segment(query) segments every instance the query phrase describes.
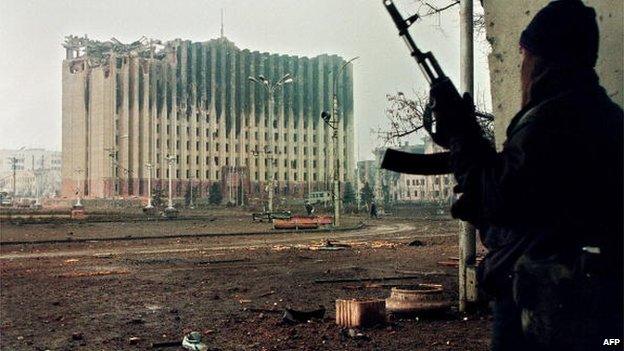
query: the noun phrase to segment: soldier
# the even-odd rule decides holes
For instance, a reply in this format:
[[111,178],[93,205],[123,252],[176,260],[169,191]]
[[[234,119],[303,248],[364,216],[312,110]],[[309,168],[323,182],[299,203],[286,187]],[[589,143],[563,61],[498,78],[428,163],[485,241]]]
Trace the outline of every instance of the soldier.
[[483,136],[474,116],[472,99],[465,95],[462,103],[450,103],[434,85],[430,93],[436,103],[433,109],[439,130],[445,130],[433,141],[450,150],[453,170],[461,195],[452,208],[453,216],[474,224],[479,230],[482,242],[490,250],[477,271],[480,285],[493,300],[492,350],[592,350],[601,348],[605,339],[622,339],[623,321],[623,158],[623,113],[602,88],[594,68],[597,60],[599,37],[595,11],[578,0],[561,0],[551,2],[537,14],[520,36],[522,108],[510,122],[502,151],[498,153]]

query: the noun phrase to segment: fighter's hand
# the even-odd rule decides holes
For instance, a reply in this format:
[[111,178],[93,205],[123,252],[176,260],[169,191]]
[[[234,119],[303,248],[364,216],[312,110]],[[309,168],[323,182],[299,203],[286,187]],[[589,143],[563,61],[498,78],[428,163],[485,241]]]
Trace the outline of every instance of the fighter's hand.
[[[474,104],[472,97],[467,92],[461,97],[457,92],[454,86],[449,81],[432,86],[430,92],[429,111],[425,111],[424,119],[426,128],[435,143],[443,147],[448,148],[452,139],[468,135],[468,134],[478,132],[480,129],[476,120]],[[430,130],[431,123],[427,123],[426,119],[432,119],[425,114],[430,113],[435,121],[435,130]],[[428,129],[427,124],[430,124]]]

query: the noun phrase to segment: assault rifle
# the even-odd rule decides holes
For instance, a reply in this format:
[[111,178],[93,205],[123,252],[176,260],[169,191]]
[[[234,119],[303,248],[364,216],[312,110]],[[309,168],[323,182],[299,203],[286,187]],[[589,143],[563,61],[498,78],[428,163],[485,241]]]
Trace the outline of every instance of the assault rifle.
[[[403,39],[431,87],[437,87],[446,102],[461,100],[461,96],[452,82],[443,72],[436,59],[431,52],[424,53],[417,47],[408,30],[411,25],[419,18],[417,13],[406,19],[402,17],[392,0],[383,0],[383,4],[394,22],[399,32],[399,36]],[[426,175],[451,173],[450,160],[450,153],[446,152],[430,154],[413,154],[391,149],[387,149],[380,167],[401,173]],[[423,118],[423,126],[433,139],[437,137],[443,137],[441,130],[436,130],[436,122],[432,113],[424,113]],[[429,101],[429,108],[433,108],[437,101]],[[491,118],[491,116],[481,116],[479,117]]]

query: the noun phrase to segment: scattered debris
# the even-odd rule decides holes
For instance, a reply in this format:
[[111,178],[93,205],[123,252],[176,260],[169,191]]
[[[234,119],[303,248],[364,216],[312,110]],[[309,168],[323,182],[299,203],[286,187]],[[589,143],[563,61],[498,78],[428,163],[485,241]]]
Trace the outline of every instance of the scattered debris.
[[430,276],[435,275],[442,275],[446,276],[451,275],[450,273],[442,271],[420,271],[400,270],[395,270],[395,272],[399,274],[414,275]]
[[146,321],[141,318],[133,318],[127,323],[129,324],[138,325],[146,323],[144,322]]
[[309,311],[300,311],[288,308],[286,308],[282,319],[284,323],[293,325],[294,324],[304,323],[314,319],[321,319],[324,317],[326,310],[324,306],[319,306],[319,308],[315,310]]
[[319,245],[310,245],[307,249],[314,250],[325,250],[330,251],[343,250],[351,247],[351,245],[342,243],[337,243],[330,240],[325,240]]
[[161,348],[174,347],[178,347],[182,346],[182,342],[180,341],[167,341],[165,342],[156,342],[151,344],[151,347],[154,348]]
[[259,297],[265,297],[275,294],[275,290],[274,292],[273,290],[266,293],[262,293],[264,294],[259,295]]
[[74,272],[59,274],[58,277],[78,277],[99,276],[111,275],[120,274],[128,274],[131,272],[127,270],[108,270],[106,271],[100,271],[86,272],[82,271]]
[[79,340],[83,340],[84,338],[83,333],[79,332],[74,332],[72,335],[72,340],[79,341]]
[[79,261],[79,259],[68,259],[64,260],[64,263],[74,263]]
[[404,276],[398,276],[376,277],[372,277],[350,278],[344,278],[322,279],[317,279],[313,281],[317,284],[334,283],[360,282],[373,281],[399,280],[417,279],[420,278],[420,275],[413,275],[411,276],[408,275]]
[[202,342],[201,333],[194,331],[184,336],[182,343],[182,347],[187,350],[196,351],[207,351],[208,349],[207,345]]
[[184,264],[205,265],[214,264],[233,263],[244,262],[248,259],[235,259],[213,260],[193,260],[174,258],[156,258],[154,259],[126,259],[123,261],[132,264]]
[[343,340],[348,338],[352,339],[369,341],[370,337],[355,329],[351,328],[348,329],[344,328],[339,331]]
[[336,302],[336,324],[345,327],[364,327],[382,324],[386,322],[386,314],[385,301],[382,299],[338,299]]
[[456,261],[448,260],[446,261],[441,261],[437,262],[438,265],[448,267],[458,267],[459,265],[459,261]]
[[420,246],[424,246],[426,244],[420,240],[414,240],[410,242],[409,241],[408,246],[416,246],[416,247]]
[[243,308],[243,311],[245,311],[257,313],[268,313],[279,314],[283,312],[280,310],[272,309],[254,308]]
[[419,313],[428,313],[439,312],[450,308],[452,302],[444,297],[442,285],[436,284],[418,284],[410,287],[392,288],[390,297],[386,301],[386,308],[390,313],[404,315],[409,315]]
[[137,337],[130,337],[129,340],[129,342],[131,345],[135,345],[141,341],[141,338]]
[[397,243],[390,242],[386,241],[373,241],[370,243],[370,247],[374,249],[383,248],[393,248],[397,247]]

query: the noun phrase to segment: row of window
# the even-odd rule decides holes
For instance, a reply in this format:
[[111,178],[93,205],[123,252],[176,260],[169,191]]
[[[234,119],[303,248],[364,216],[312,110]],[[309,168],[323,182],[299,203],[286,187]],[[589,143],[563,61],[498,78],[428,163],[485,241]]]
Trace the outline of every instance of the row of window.
[[[250,117],[246,114],[242,120],[244,121],[243,126],[246,127],[251,127],[250,121]],[[283,128],[290,128],[288,119],[283,119]],[[307,129],[309,124],[305,117],[303,123],[303,128]],[[200,123],[200,112],[198,111],[195,118],[197,123]],[[205,119],[205,123],[210,123],[210,116],[206,114]],[[274,119],[273,124],[274,128],[278,128],[278,121]],[[298,129],[299,125],[297,119],[294,122],[294,128]],[[312,123],[312,129],[315,130],[317,129],[317,123]],[[264,127],[268,127],[268,121],[265,117],[264,122]],[[190,120],[189,115],[185,115],[186,122]],[[170,120],[171,117],[168,113],[166,116],[166,120]],[[219,118],[217,118],[215,123],[220,124],[221,120]],[[160,120],[162,116],[159,115],[155,117]],[[179,115],[178,120],[183,119]],[[254,124],[254,128],[258,126],[258,124]]]
[[[421,197],[425,197],[425,191],[421,190],[420,191],[416,190],[413,192],[413,196],[410,195],[412,194],[411,192],[407,192],[405,193],[405,197],[414,197],[418,198],[419,196]],[[439,197],[441,193],[445,197],[449,195],[449,190],[447,189],[445,189],[441,192],[437,190],[433,191],[433,197]]]
[[[289,181],[308,181],[308,173],[304,172],[301,180],[297,172],[293,173],[292,179],[289,179],[289,175],[288,171],[283,173],[284,177],[280,180]],[[252,180],[256,181],[260,180],[259,178],[259,174],[256,170]],[[156,178],[159,179],[161,178],[161,169],[156,169]],[[215,180],[220,180],[220,172],[218,169],[215,173]],[[317,182],[318,178],[317,173],[312,173],[312,180]],[[187,169],[186,174],[186,178],[189,179],[191,178],[191,171]],[[200,171],[196,169],[195,174],[195,178],[198,179],[200,178]],[[169,171],[167,168],[164,173],[164,177],[167,178],[169,177]],[[180,179],[180,170],[176,170],[176,178]],[[264,181],[268,180],[268,172],[264,172]],[[274,179],[279,180],[279,173],[275,172],[274,175]],[[208,169],[205,173],[205,176],[208,180],[210,177]]]
[[[298,133],[290,131],[287,133],[282,133],[281,140],[287,142],[289,141],[298,142]],[[212,136],[209,129],[205,129],[205,137],[210,138],[219,138],[219,130],[212,132]],[[279,132],[274,132],[274,141],[279,141],[280,137]],[[328,143],[330,138],[328,135],[323,135],[323,142]],[[254,140],[259,140],[259,132],[253,132]],[[171,135],[170,125],[166,125],[166,134]],[[312,138],[312,142],[315,143],[317,142],[317,135],[313,133]],[[245,130],[245,139],[250,139],[250,132]],[[160,124],[156,124],[156,132],[159,133],[161,132]],[[304,133],[303,138],[303,142],[308,142],[308,135]],[[200,138],[200,130],[202,129],[197,128],[195,135]],[[264,140],[268,142],[268,132],[264,132]],[[187,127],[187,136],[190,136],[190,127]],[[176,132],[179,136],[179,131],[180,127],[178,125],[176,128]],[[346,135],[342,138],[345,143],[347,139]],[[292,136],[292,140],[289,140],[288,136]]]
[[[406,185],[408,186],[413,185],[411,186],[420,185],[425,185],[425,179],[407,179],[406,181]],[[434,184],[439,185],[441,182],[439,177],[435,177],[434,180]],[[448,176],[443,178],[443,182],[446,186],[447,185],[449,184],[449,180]]]
[[[292,169],[297,169],[298,164],[297,160],[291,160],[283,159],[283,167],[287,168],[289,167]],[[207,156],[205,159],[206,165],[210,165],[211,157],[214,162],[214,166],[223,166],[220,162],[220,158],[217,156]],[[225,157],[225,162],[224,166],[240,166],[240,158],[235,158],[235,164],[231,164],[230,157]],[[303,160],[303,168],[307,168],[310,164],[313,168],[317,168],[319,163],[315,160],[312,160],[312,162],[308,162],[308,160]],[[200,165],[200,157],[196,155],[194,166],[196,167]],[[186,165],[191,165],[191,157],[187,154],[186,161]],[[249,158],[244,158],[244,166],[249,167]],[[322,163],[325,168],[329,168],[329,162],[330,161],[326,160]],[[254,164],[257,168],[259,165],[259,159],[254,157]],[[268,168],[269,159],[264,158],[264,166]],[[180,157],[179,154],[176,158],[176,164],[180,164]],[[343,169],[347,169],[347,163],[345,160],[343,163]],[[160,154],[157,154],[157,159],[160,159]]]

